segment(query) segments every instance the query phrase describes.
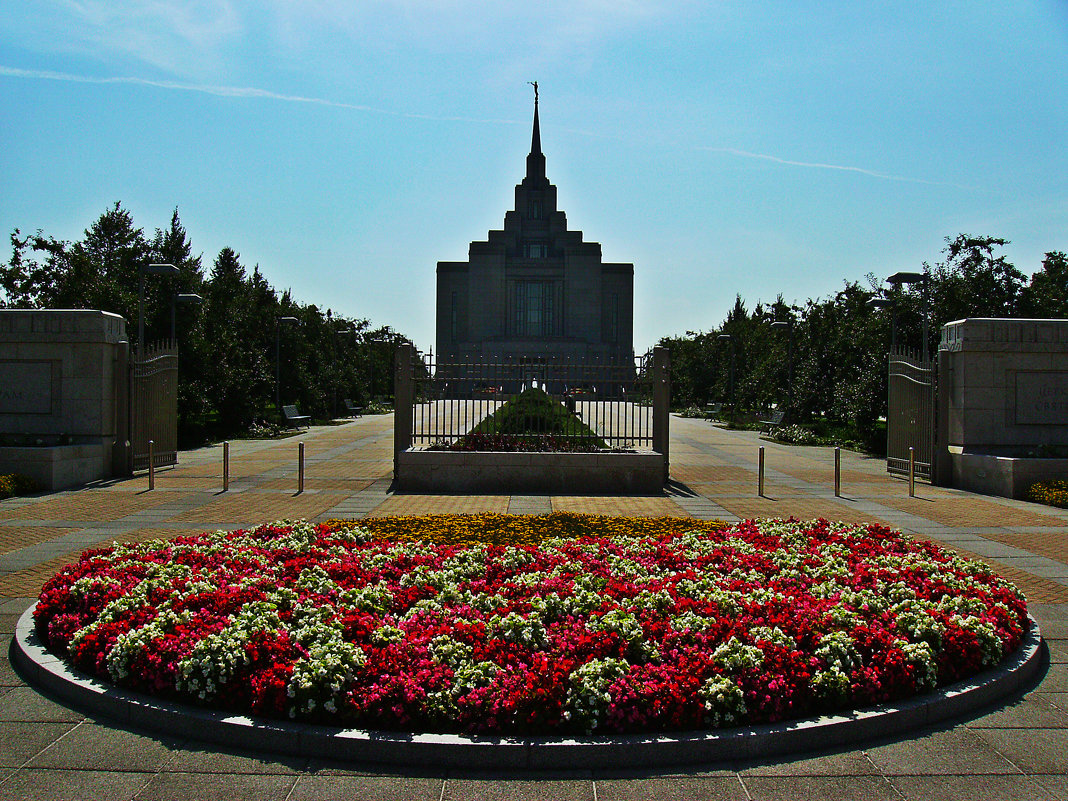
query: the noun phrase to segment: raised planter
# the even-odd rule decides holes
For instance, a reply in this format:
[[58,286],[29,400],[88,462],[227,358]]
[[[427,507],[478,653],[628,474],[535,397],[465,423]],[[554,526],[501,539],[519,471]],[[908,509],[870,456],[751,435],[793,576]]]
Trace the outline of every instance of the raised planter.
[[33,627],[32,606],[19,618],[11,656],[29,683],[90,714],[107,716],[127,726],[224,745],[305,757],[328,758],[399,765],[454,767],[498,770],[554,770],[584,768],[654,768],[719,761],[758,758],[844,746],[853,747],[867,739],[902,735],[979,710],[1025,689],[1042,668],[1041,634],[1034,620],[1020,648],[993,669],[934,692],[892,704],[812,718],[702,732],[578,738],[468,736],[346,729],[248,717],[152,697],[103,683],[73,669],[43,647]]
[[982,494],[1026,500],[1029,487],[1036,482],[1047,482],[1068,479],[1068,458],[1024,458],[973,453],[950,453],[954,487]]
[[564,494],[656,494],[662,491],[666,472],[664,455],[654,452],[620,453],[468,452],[435,451],[408,449],[397,454],[395,477],[398,488],[406,491],[432,493],[477,493],[550,492]]
[[32,479],[41,489],[53,491],[83,484],[111,476],[111,446],[101,443],[48,446],[0,446],[0,474],[17,473]]

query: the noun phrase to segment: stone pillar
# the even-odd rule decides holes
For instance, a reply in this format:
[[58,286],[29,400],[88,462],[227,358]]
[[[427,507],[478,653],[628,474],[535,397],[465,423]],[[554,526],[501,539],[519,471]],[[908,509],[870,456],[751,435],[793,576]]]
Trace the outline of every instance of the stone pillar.
[[1068,319],[967,318],[944,325],[939,354],[939,415],[944,411],[946,447],[952,486],[980,493],[1024,499],[1031,483],[1063,479],[1068,472]]
[[113,371],[114,416],[114,437],[112,447],[112,474],[118,476],[131,475],[133,471],[131,442],[130,441],[130,393],[131,389],[129,353],[130,349],[129,342],[123,341],[116,344]]
[[935,383],[935,429],[934,446],[932,454],[932,464],[931,483],[936,486],[952,486],[952,467],[949,455],[948,444],[950,396],[953,390],[954,371],[948,352],[939,349],[936,358]]
[[399,480],[400,461],[397,455],[410,448],[412,443],[413,387],[412,367],[413,363],[413,350],[411,344],[403,343],[397,346],[395,353],[394,380],[394,412],[395,416],[394,429],[394,479]]
[[657,345],[653,350],[653,366],[652,370],[653,388],[653,449],[663,457],[663,477],[666,484],[669,476],[669,433],[670,411],[670,355],[668,349]]
[[0,309],[0,474],[12,472],[29,476],[46,490],[63,489],[114,475],[116,444],[128,437],[119,412],[127,393],[125,361],[120,351],[129,350],[124,320],[116,314],[94,310]]

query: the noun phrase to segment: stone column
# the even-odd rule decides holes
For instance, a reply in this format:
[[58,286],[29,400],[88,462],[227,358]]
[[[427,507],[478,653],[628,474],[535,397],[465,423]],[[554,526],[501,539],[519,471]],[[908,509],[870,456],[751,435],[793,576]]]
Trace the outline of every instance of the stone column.
[[666,484],[669,474],[669,432],[670,410],[670,354],[666,348],[658,346],[653,348],[653,366],[652,370],[653,388],[653,449],[663,457],[663,477]]
[[948,450],[949,438],[949,420],[950,398],[953,391],[954,374],[949,352],[939,348],[936,358],[935,380],[935,429],[934,446],[932,454],[932,484],[936,486],[952,486],[952,468]]
[[412,441],[413,397],[413,350],[411,344],[403,343],[398,345],[395,352],[394,383],[394,411],[395,417],[394,432],[394,479],[400,480],[399,454],[411,447]]
[[114,438],[112,446],[112,473],[117,476],[132,475],[132,451],[130,441],[130,381],[129,342],[122,341],[117,344],[115,351],[113,373],[114,415]]

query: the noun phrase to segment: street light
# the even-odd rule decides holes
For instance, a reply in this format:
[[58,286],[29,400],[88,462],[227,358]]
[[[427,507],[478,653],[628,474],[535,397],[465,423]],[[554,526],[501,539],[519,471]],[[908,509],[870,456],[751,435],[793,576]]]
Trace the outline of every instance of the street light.
[[878,297],[872,297],[867,301],[867,305],[872,308],[879,309],[889,309],[891,316],[891,353],[896,352],[896,335],[897,313],[897,306],[892,298]]
[[175,275],[180,271],[174,264],[155,264],[141,265],[139,269],[139,295],[138,318],[138,347],[139,357],[143,359],[144,353],[144,274]]
[[170,337],[173,343],[176,341],[176,304],[180,303],[185,304],[199,304],[203,302],[203,298],[199,294],[193,293],[174,293],[172,296],[171,309],[171,320]]
[[784,416],[784,421],[788,422],[786,415],[792,415],[793,377],[793,366],[792,355],[794,331],[793,326],[793,319],[786,321],[775,321],[771,323],[771,327],[780,329],[786,328],[788,332],[788,351],[787,355],[788,369],[787,403],[786,412]]
[[928,296],[929,276],[926,272],[922,273],[912,272],[898,272],[887,278],[886,282],[892,285],[895,289],[904,284],[909,285],[920,284],[921,292],[921,328],[922,346],[921,351],[923,361],[928,361]]
[[[333,362],[334,377],[332,382],[333,402],[333,413],[336,418],[337,415],[337,390],[339,381],[338,368],[338,351],[336,343],[337,341],[335,338],[332,343],[334,357]],[[356,327],[351,325],[348,327],[335,328],[333,331],[335,337],[342,337],[352,333],[355,345],[357,339],[357,331]]]
[[298,318],[290,316],[280,316],[276,318],[276,414],[280,424],[283,418],[280,397],[280,334],[282,323],[299,323]]
[[731,411],[731,419],[734,420],[735,414],[735,356],[734,337],[730,334],[721,334],[717,336],[717,340],[726,340],[729,344],[729,392]]

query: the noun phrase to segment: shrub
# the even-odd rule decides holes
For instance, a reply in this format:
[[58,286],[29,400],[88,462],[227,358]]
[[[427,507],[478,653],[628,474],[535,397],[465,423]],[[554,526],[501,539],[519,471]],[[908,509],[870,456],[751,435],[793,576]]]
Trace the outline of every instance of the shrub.
[[792,425],[782,426],[775,428],[771,431],[771,437],[777,441],[788,444],[803,445],[815,445],[820,443],[820,438],[816,436],[813,432],[799,425],[791,424]]
[[456,450],[593,451],[607,449],[607,444],[575,414],[540,389],[530,388],[508,401],[482,420],[464,436],[447,447]]
[[1031,501],[1061,508],[1068,508],[1068,481],[1053,481],[1051,482],[1039,482],[1032,485],[1028,490],[1027,497]]
[[0,500],[7,498],[26,494],[34,492],[38,489],[36,482],[25,476],[18,474],[8,474],[4,475],[0,475]]

